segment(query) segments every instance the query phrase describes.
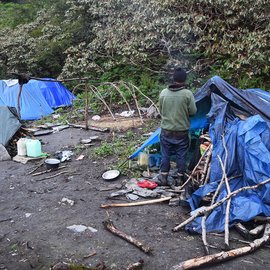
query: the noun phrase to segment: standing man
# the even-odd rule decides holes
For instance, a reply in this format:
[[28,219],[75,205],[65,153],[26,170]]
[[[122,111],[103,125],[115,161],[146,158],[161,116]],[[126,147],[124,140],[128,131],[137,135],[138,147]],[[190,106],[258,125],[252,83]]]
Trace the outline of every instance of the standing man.
[[162,157],[160,171],[161,171],[160,180],[160,185],[167,185],[172,186],[175,184],[168,177],[170,169],[170,155],[176,154],[177,174],[175,185],[180,185],[183,180],[185,169],[186,157],[189,146],[189,139],[190,117],[195,114],[197,110],[194,98],[193,93],[185,87],[185,83],[187,75],[184,69],[180,68],[176,68],[173,75],[174,84],[170,85],[160,93],[159,101],[159,105],[161,117],[161,132],[160,136],[161,152]]

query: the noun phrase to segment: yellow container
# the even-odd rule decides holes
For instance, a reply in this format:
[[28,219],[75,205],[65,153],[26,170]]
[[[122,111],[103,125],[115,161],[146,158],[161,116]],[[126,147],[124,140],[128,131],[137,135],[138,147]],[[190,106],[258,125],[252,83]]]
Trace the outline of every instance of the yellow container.
[[138,161],[138,165],[141,166],[148,166],[148,161],[149,157],[148,154],[147,154],[143,152],[141,152],[140,154],[139,152]]

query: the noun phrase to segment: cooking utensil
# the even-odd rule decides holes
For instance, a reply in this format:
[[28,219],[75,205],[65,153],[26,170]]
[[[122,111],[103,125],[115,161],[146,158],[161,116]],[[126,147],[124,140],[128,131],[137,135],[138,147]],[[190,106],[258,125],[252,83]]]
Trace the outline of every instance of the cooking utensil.
[[57,169],[59,167],[60,161],[60,160],[52,158],[48,159],[46,159],[45,162],[47,169]]
[[107,171],[102,174],[102,178],[106,181],[110,181],[114,180],[120,175],[120,171],[116,170],[111,170]]

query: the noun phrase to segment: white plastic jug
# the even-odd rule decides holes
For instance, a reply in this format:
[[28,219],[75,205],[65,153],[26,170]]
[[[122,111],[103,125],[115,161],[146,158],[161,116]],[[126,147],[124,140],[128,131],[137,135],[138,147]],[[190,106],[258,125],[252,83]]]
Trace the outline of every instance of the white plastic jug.
[[41,142],[38,140],[28,139],[26,142],[26,148],[27,156],[32,157],[38,157],[42,155],[41,146]]
[[20,156],[26,156],[27,152],[26,151],[26,143],[27,139],[25,138],[20,138],[17,142],[17,154]]
[[148,161],[149,157],[147,153],[141,152],[140,151],[138,158],[138,165],[141,166],[148,166]]

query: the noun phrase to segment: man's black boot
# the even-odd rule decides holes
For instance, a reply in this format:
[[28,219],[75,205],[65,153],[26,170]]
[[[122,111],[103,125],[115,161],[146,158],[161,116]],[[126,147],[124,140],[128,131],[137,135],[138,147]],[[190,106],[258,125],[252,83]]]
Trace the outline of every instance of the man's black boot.
[[175,185],[176,187],[175,183],[175,179],[173,177],[169,176],[168,175],[167,184],[171,189],[175,189]]
[[178,173],[176,178],[175,181],[175,186],[179,186],[183,185],[184,181],[184,174],[180,173]]
[[168,173],[160,173],[160,175],[158,177],[158,185],[162,186],[166,186],[167,184]]

